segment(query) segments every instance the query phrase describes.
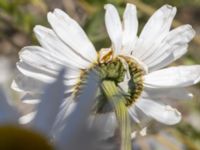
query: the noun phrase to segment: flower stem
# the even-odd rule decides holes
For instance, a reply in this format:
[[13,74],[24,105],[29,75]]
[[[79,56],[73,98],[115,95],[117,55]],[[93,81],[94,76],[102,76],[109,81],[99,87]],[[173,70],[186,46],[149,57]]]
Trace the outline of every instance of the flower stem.
[[128,110],[126,106],[125,105],[125,99],[122,94],[120,94],[119,90],[116,85],[114,81],[104,80],[101,85],[102,88],[109,101],[114,108],[116,116],[117,119],[119,124],[121,135],[121,150],[131,150],[131,130],[130,119],[128,114]]

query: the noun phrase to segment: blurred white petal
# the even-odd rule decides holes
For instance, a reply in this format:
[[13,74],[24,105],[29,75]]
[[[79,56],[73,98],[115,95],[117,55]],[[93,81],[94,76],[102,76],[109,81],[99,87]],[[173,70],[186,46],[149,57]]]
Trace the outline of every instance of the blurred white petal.
[[160,122],[168,125],[172,125],[176,124],[181,121],[181,116],[180,112],[179,112],[175,109],[168,105],[161,104],[149,99],[141,99],[134,104],[143,111],[146,115],[155,119]]
[[30,104],[34,104],[32,105],[37,104],[41,101],[40,100],[41,94],[37,93],[32,94],[34,93],[26,93],[24,96],[23,95],[21,99],[23,103]]
[[83,89],[80,94],[77,98],[76,101],[78,101],[77,105],[74,110],[67,119],[66,122],[68,122],[65,127],[59,138],[57,140],[59,147],[63,150],[67,149],[65,148],[67,147],[70,149],[77,147],[78,147],[77,142],[79,143],[82,141],[77,141],[77,139],[80,140],[82,140],[78,138],[82,136],[81,135],[84,129],[83,129],[90,113],[92,104],[93,104],[95,95],[97,90],[98,82],[97,76],[93,72],[88,75],[88,79],[86,85]]
[[146,136],[147,134],[147,129],[149,128],[145,127],[140,131],[140,135],[142,136]]
[[29,113],[19,118],[19,123],[22,124],[26,125],[32,122],[35,117],[36,113],[36,111]]
[[53,83],[47,86],[43,95],[42,94],[41,102],[38,106],[36,115],[32,123],[33,127],[34,127],[39,130],[48,135],[52,127],[57,115],[58,114],[60,105],[64,99],[64,85],[63,81],[65,72],[64,68],[59,74],[59,75],[56,81]]
[[104,113],[106,114],[101,114],[93,115],[89,118],[90,124],[91,125],[89,125],[92,130],[95,130],[98,134],[98,138],[101,139],[105,139],[103,140],[110,138],[114,136],[117,126],[118,125],[116,117],[114,113]]
[[4,92],[1,86],[0,87],[0,123],[3,124],[17,123],[18,121],[18,119],[20,115],[18,111],[11,105],[12,102],[7,99],[7,97]]
[[0,68],[1,72],[0,77],[0,84],[4,84],[12,77],[11,64],[8,58],[0,56]]

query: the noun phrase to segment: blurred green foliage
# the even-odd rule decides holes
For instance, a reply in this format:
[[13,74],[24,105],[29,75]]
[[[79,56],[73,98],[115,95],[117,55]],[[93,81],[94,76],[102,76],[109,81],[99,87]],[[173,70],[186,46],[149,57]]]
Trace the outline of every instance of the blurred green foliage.
[[[4,36],[9,35],[10,35],[9,32],[20,32],[27,35],[31,38],[32,34],[32,30],[35,25],[39,23],[43,23],[44,22],[44,18],[36,16],[33,12],[29,10],[29,6],[36,7],[41,7],[45,6],[43,2],[39,0],[28,0],[30,1],[24,0],[0,0],[0,21],[3,22],[4,26],[3,29],[4,29],[8,32],[0,32],[0,34],[4,34]],[[0,29],[1,31],[1,27]]]

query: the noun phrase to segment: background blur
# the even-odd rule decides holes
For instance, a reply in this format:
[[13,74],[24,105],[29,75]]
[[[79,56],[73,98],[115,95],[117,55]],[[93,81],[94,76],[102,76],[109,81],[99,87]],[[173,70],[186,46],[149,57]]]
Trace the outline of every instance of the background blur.
[[[33,27],[38,24],[46,26],[49,26],[46,17],[47,12],[52,10],[55,8],[60,8],[64,10],[73,18],[79,22],[86,32],[89,37],[95,45],[97,49],[110,46],[110,42],[106,33],[104,23],[104,11],[103,6],[107,3],[113,3],[122,15],[126,2],[137,4],[139,22],[140,24],[140,30],[154,11],[166,3],[177,7],[178,11],[173,26],[174,27],[184,24],[191,24],[198,34],[190,44],[189,51],[184,57],[173,64],[174,65],[187,64],[200,64],[200,0],[124,0],[0,0],[0,82],[7,80],[5,86],[9,87],[10,82],[15,73],[15,64],[18,59],[18,53],[23,46],[38,44],[32,32]],[[199,84],[189,89],[194,93],[194,99],[191,101],[181,101],[173,104],[183,113],[183,119],[181,123],[172,127],[161,125],[160,123],[152,122],[148,131],[148,136],[144,137],[138,137],[134,142],[135,149],[140,150],[200,150],[200,84]],[[14,92],[11,96],[16,96]]]

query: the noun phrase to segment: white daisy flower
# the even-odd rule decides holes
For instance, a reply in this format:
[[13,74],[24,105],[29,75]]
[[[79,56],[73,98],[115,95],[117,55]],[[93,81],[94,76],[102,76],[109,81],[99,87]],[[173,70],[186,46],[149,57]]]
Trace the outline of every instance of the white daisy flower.
[[[138,23],[136,11],[136,7],[131,4],[127,4],[123,17],[123,22],[121,22],[119,15],[116,9],[113,5],[109,4],[105,6],[106,11],[105,18],[106,28],[112,43],[111,48],[103,48],[99,51],[95,49],[93,45],[77,22],[71,18],[65,13],[58,8],[53,11],[48,13],[48,20],[52,29],[41,26],[35,26],[34,31],[41,46],[30,46],[23,48],[19,55],[21,60],[17,63],[19,74],[12,84],[12,88],[18,91],[25,92],[28,94],[24,97],[24,101],[31,103],[36,102],[37,98],[42,92],[42,87],[47,83],[53,80],[60,66],[65,66],[68,71],[64,76],[65,84],[66,104],[63,109],[66,110],[73,104],[73,99],[82,88],[86,78],[92,69],[97,70],[101,82],[96,92],[96,102],[92,110],[91,118],[94,122],[100,128],[107,138],[113,135],[118,123],[121,130],[122,145],[123,149],[130,149],[130,142],[131,122],[137,123],[142,129],[141,134],[145,136],[146,124],[152,118],[162,123],[170,125],[178,123],[181,119],[181,113],[177,110],[159,100],[161,97],[165,99],[192,99],[192,94],[183,89],[200,81],[200,65],[171,67],[162,69],[179,58],[187,52],[188,44],[194,36],[195,32],[190,25],[183,25],[170,31],[171,24],[176,12],[176,8],[168,5],[165,5],[156,11],[145,25],[139,36],[137,36],[138,30]],[[134,136],[135,132],[131,135]]]
[[[44,89],[44,93],[41,98],[41,102],[36,108],[34,116],[28,115],[20,117],[22,116],[18,109],[14,106],[13,101],[8,100],[0,85],[0,150],[55,150],[64,150],[69,149],[73,150],[88,149],[97,149],[97,146],[101,149],[107,149],[108,144],[103,146],[99,145],[92,145],[94,144],[98,144],[95,139],[95,135],[89,132],[85,126],[86,119],[87,119],[90,112],[90,108],[94,101],[95,92],[97,87],[97,77],[94,73],[90,73],[88,77],[93,79],[88,81],[78,98],[76,100],[81,102],[74,107],[73,111],[68,112],[68,118],[63,124],[57,125],[56,120],[61,117],[59,114],[62,103],[64,99],[64,83],[63,85],[65,70],[62,70],[59,75],[57,80],[49,85]],[[54,130],[51,130],[56,127],[58,129],[63,128],[61,133],[54,138]],[[23,124],[31,117],[33,117],[32,121],[25,125]],[[81,139],[83,134],[88,138],[85,140]],[[84,99],[84,101],[80,101],[80,99]],[[79,145],[76,145],[78,141]],[[91,93],[88,92],[91,91]]]

